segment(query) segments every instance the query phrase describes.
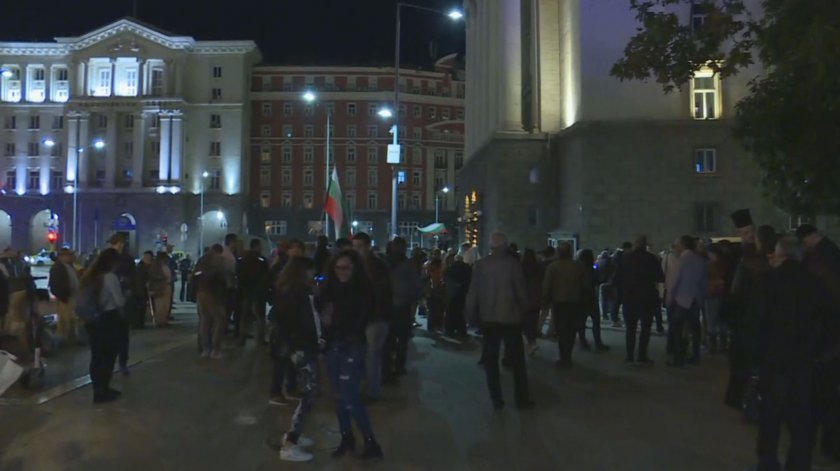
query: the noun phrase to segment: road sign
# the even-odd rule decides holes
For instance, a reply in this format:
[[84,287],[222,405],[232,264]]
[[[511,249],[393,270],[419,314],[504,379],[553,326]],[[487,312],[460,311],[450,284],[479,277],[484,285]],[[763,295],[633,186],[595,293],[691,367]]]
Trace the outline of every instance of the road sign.
[[180,232],[185,234],[186,233],[188,232],[188,227],[186,223],[182,223],[180,227]]
[[397,144],[390,144],[387,148],[387,164],[399,164],[400,162],[401,146]]

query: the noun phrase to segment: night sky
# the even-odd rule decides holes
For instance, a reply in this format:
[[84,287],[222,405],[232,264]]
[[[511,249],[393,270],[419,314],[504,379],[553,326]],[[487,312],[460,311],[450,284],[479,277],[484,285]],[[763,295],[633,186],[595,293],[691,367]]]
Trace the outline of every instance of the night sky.
[[[176,34],[192,36],[199,40],[250,39],[256,41],[264,55],[264,62],[274,64],[329,65],[388,65],[393,63],[396,0],[139,0],[138,17],[145,22]],[[97,28],[122,17],[132,15],[132,0],[40,0],[36,1],[5,1],[0,13],[0,41],[31,40],[51,41],[55,36],[75,36]],[[403,9],[402,60],[404,65],[427,66],[432,63],[430,42],[437,43],[437,57],[453,52],[464,52],[464,24],[432,13]],[[461,6],[461,0],[414,0],[415,4],[445,10]]]

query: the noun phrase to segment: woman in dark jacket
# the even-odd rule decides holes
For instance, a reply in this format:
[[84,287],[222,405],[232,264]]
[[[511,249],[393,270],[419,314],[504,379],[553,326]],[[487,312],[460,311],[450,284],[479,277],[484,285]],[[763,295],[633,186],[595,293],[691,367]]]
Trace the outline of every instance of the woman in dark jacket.
[[355,438],[352,431],[351,420],[355,422],[362,434],[365,442],[362,459],[382,458],[382,451],[375,439],[370,420],[360,394],[360,381],[364,376],[366,327],[369,314],[374,307],[375,299],[374,287],[366,272],[363,259],[354,251],[346,250],[339,253],[331,260],[325,273],[326,278],[321,295],[320,303],[322,307],[325,337],[329,345],[327,352],[327,364],[336,401],[336,412],[341,434],[341,443],[333,453],[333,457],[341,457],[355,450]]
[[[295,374],[299,375],[301,391],[301,399],[293,416],[289,430],[286,434],[280,453],[281,460],[290,461],[310,461],[314,456],[301,448],[313,445],[311,440],[301,435],[304,423],[314,404],[318,383],[317,375],[318,371],[317,358],[320,342],[320,322],[313,311],[312,290],[314,284],[315,268],[311,260],[303,257],[295,257],[288,262],[279,277],[274,300],[275,315],[273,319],[275,331],[281,332]],[[275,361],[286,361],[285,357]]]

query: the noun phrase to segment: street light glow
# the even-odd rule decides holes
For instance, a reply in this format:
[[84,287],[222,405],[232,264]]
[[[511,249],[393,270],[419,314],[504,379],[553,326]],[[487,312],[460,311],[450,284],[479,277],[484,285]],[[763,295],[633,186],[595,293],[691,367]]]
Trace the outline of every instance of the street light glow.
[[463,12],[457,9],[451,9],[447,15],[450,19],[457,21],[463,19],[464,15]]
[[104,140],[100,139],[96,139],[93,144],[94,148],[98,150],[105,148],[105,144]]
[[205,171],[202,173],[202,177],[204,178],[208,178],[209,176],[209,172]]
[[379,110],[377,114],[382,118],[383,118],[387,119],[393,117],[393,113],[390,109],[386,108],[382,108],[384,109]]
[[220,221],[224,220],[225,218],[224,213],[221,211],[217,211],[216,214],[217,219]]
[[356,220],[352,221],[352,226],[355,227],[353,228],[358,227],[358,221],[354,221]]
[[446,194],[447,193],[451,190],[447,187],[443,187],[441,191]]
[[43,140],[43,143],[46,147],[51,148],[55,145],[55,141],[54,140],[50,138],[47,138]]
[[4,69],[2,72],[2,77],[5,78],[12,78],[14,74],[11,70],[7,69]]
[[311,91],[306,91],[302,96],[303,100],[307,102],[307,103],[311,103],[315,101],[317,97],[315,93]]
[[74,186],[69,184],[64,187],[64,191],[67,193],[74,193]]
[[161,185],[156,188],[156,192],[159,194],[162,194],[166,192],[167,190],[167,188],[166,187]]

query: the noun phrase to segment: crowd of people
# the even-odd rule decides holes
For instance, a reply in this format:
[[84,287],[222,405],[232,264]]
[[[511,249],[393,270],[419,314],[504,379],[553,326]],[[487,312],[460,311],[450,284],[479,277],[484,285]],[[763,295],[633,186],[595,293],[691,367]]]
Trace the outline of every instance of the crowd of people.
[[[314,457],[305,449],[314,443],[303,435],[323,377],[330,383],[341,440],[332,456],[347,456],[357,449],[353,424],[363,439],[361,458],[382,458],[367,408],[380,400],[383,385],[395,384],[405,372],[412,332],[423,324],[431,335],[466,340],[471,332],[482,339],[481,359],[493,408],[504,409],[500,364],[513,372],[515,405],[519,410],[534,408],[527,380],[527,357],[537,354],[539,336],[556,337],[558,369],[572,368],[574,347],[601,352],[611,349],[601,339],[601,322],[625,329],[625,362],[651,366],[650,341],[653,329],[666,336],[667,366],[678,368],[698,364],[704,355],[729,354],[731,377],[723,401],[759,424],[757,470],[779,470],[778,449],[782,423],[786,423],[791,436],[786,469],[810,470],[813,445],[834,459],[840,459],[840,344],[840,248],[810,225],[802,225],[792,234],[780,234],[770,226],[755,226],[747,209],[732,214],[739,239],[702,240],[685,234],[658,255],[643,235],[613,251],[575,250],[568,242],[540,250],[521,250],[499,231],[490,236],[490,252],[482,258],[475,247],[465,243],[456,250],[411,251],[404,239],[397,237],[379,254],[365,232],[331,244],[322,236],[313,248],[298,240],[281,241],[266,258],[261,239],[252,239],[245,250],[235,233],[207,249],[194,265],[188,256],[175,261],[168,252],[146,252],[138,265],[127,253],[126,238],[116,234],[81,274],[75,269],[73,252],[61,250],[50,273],[50,288],[58,303],[58,335],[70,344],[85,338],[90,347],[94,403],[111,402],[120,396],[109,384],[116,361],[127,375],[129,327],[142,327],[147,321],[162,327],[169,324],[177,274],[181,279],[180,301],[197,301],[200,356],[210,360],[223,360],[226,332],[241,348],[251,339],[273,357],[269,405],[282,406],[298,402],[279,454],[282,460],[307,461]],[[587,327],[592,331],[592,345],[587,339]]]

